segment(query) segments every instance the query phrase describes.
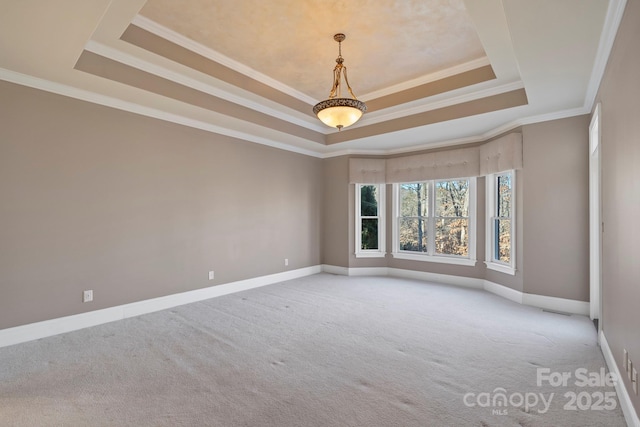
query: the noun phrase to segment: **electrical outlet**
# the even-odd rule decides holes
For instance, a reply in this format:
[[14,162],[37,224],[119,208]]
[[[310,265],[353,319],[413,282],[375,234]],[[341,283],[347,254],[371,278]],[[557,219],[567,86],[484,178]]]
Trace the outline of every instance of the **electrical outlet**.
[[629,358],[628,353],[626,349],[623,349],[623,366],[626,372],[627,371],[628,373],[629,369]]
[[289,261],[288,259],[284,259],[284,265],[287,266],[289,265]]
[[632,370],[632,376],[631,378],[633,390],[636,395],[638,395],[638,373],[635,367]]
[[83,293],[83,302],[89,302],[93,301],[93,291],[91,290],[85,290]]
[[214,280],[215,276],[215,275],[214,271],[209,271],[208,278],[210,280]]

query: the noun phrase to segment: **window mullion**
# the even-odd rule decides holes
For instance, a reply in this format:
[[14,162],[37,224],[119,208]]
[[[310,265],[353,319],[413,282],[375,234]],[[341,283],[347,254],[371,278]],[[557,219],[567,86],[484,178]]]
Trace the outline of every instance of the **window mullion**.
[[356,254],[361,250],[362,246],[361,239],[362,227],[361,206],[362,188],[361,184],[355,184],[355,206],[356,210],[355,215],[356,221],[355,240],[355,252]]
[[428,181],[428,206],[429,204],[427,215],[428,213],[428,225],[427,229],[428,253],[430,256],[435,254],[435,191],[435,181],[431,180],[432,181]]

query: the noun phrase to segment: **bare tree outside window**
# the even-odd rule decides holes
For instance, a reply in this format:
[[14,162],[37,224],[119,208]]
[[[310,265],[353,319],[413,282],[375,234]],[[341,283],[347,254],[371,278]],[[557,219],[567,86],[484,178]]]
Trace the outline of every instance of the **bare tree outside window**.
[[469,215],[469,180],[455,180],[453,181],[439,181],[435,183],[436,206],[435,219],[436,224],[435,229],[435,249],[437,254],[468,256],[468,237]]
[[511,206],[512,200],[512,184],[511,173],[497,175],[496,180],[497,193],[496,202],[496,215],[494,218],[494,256],[495,260],[509,264],[511,261],[511,250],[512,210]]
[[400,184],[400,208],[399,231],[399,241],[401,250],[421,252],[427,252],[428,247],[427,232],[428,200],[428,182],[416,183]]
[[469,256],[469,194],[470,182],[468,178],[463,180],[431,181],[399,184],[398,230],[399,250],[424,253],[432,251],[440,255]]

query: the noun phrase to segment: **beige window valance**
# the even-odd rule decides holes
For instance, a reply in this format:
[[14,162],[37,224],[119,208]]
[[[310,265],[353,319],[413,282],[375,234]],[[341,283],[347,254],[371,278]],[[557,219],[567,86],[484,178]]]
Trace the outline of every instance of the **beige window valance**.
[[477,147],[458,149],[387,159],[387,183],[411,182],[441,178],[445,179],[462,177],[475,176],[479,175],[479,150]]
[[480,175],[487,175],[513,169],[521,169],[523,166],[523,154],[522,133],[512,133],[484,144],[480,148]]
[[523,165],[522,150],[522,133],[513,133],[476,147],[470,147],[385,159],[366,159],[354,158],[350,159],[350,183],[389,183],[412,182],[434,179],[445,179],[486,175],[513,169],[521,169]]
[[386,159],[381,159],[350,158],[349,163],[350,183],[365,183],[370,184],[385,183],[386,169]]

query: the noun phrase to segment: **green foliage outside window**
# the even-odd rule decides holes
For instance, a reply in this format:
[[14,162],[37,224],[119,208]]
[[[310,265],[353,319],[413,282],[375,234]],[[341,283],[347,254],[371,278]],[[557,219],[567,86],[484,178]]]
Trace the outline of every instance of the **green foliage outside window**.
[[361,216],[362,220],[361,237],[361,249],[365,250],[370,249],[378,249],[378,220],[378,188],[374,185],[364,185],[360,187],[361,189]]

